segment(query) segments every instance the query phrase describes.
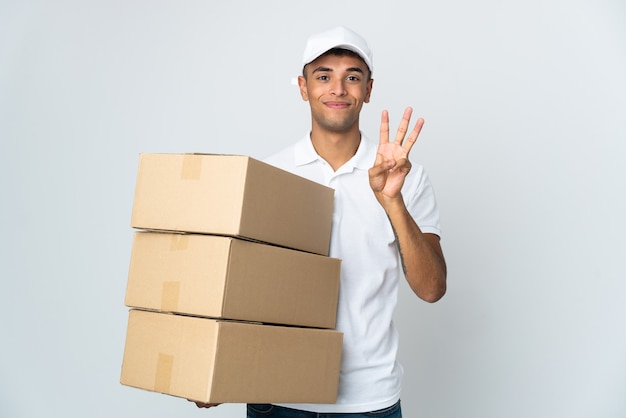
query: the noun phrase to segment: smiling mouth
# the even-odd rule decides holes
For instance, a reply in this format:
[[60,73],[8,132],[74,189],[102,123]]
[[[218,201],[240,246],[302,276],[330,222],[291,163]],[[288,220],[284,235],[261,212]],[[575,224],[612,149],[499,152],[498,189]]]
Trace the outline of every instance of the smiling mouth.
[[324,104],[327,105],[325,106],[335,109],[345,109],[349,107],[349,105],[348,103],[340,102],[328,102]]

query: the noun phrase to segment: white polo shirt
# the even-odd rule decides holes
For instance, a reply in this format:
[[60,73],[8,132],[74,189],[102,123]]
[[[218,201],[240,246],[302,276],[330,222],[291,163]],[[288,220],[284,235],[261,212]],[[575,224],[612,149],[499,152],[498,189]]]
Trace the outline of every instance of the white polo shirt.
[[[355,155],[335,172],[330,165],[317,154],[307,133],[301,141],[265,159],[267,163],[335,189],[334,210],[331,237],[330,256],[342,260],[337,322],[337,329],[344,333],[343,352],[337,404],[290,404],[282,406],[316,412],[344,413],[373,411],[391,406],[400,399],[402,367],[396,360],[398,335],[393,323],[393,315],[396,305],[399,280],[403,275],[395,236],[387,215],[376,199],[369,185],[368,170],[375,161],[377,145],[364,136]],[[422,166],[414,163],[412,169],[405,181],[402,193],[408,209],[423,232],[440,235],[439,216],[433,189]]]

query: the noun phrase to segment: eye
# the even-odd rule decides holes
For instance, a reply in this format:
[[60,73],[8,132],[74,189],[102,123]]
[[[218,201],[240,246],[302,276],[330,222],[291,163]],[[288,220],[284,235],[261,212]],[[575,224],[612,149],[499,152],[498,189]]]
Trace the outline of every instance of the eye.
[[321,75],[317,77],[317,80],[322,81],[326,81],[330,78],[326,75]]
[[347,80],[353,82],[357,82],[361,79],[357,76],[355,75],[351,75],[347,77]]

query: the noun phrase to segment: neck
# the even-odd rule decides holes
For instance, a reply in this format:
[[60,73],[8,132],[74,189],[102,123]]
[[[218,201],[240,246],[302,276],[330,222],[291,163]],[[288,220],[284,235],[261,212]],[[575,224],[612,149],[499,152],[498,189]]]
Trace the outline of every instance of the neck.
[[361,137],[360,131],[357,129],[347,133],[320,132],[313,130],[310,135],[312,143],[316,151],[324,160],[330,164],[334,171],[336,171],[354,156],[360,145]]

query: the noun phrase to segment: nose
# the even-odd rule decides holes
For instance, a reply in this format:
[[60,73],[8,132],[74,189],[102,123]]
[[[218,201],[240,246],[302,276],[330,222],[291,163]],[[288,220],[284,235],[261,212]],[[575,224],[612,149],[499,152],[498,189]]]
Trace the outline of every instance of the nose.
[[344,84],[344,80],[342,79],[336,79],[332,81],[331,86],[331,94],[338,96],[342,96],[346,94],[346,90]]

